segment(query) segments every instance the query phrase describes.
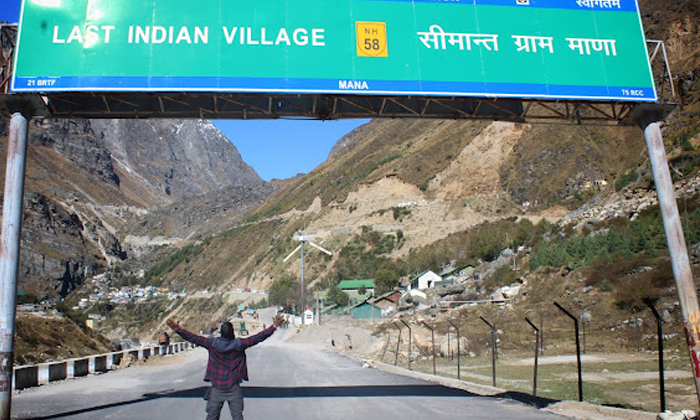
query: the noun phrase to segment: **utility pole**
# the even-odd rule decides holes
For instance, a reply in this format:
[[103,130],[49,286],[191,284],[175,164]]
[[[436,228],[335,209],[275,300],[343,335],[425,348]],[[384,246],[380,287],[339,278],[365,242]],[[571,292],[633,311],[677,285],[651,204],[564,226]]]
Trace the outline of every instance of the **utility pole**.
[[283,261],[284,262],[291,258],[291,256],[295,254],[297,250],[300,250],[301,264],[301,268],[300,301],[300,314],[303,322],[304,312],[306,308],[305,293],[305,277],[304,268],[305,249],[304,247],[306,243],[329,255],[332,255],[332,252],[325,249],[307,239],[300,231],[297,236],[300,245],[291,252]]
[[317,313],[316,320],[317,325],[321,325],[321,310],[320,297],[320,293],[318,283],[316,286],[316,298],[317,296],[316,303],[316,309]]

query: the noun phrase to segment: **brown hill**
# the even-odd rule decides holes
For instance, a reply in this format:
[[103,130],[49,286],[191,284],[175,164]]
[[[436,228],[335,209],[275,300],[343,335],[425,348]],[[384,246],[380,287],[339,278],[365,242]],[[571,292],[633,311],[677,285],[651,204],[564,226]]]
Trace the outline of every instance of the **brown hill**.
[[[579,208],[587,208],[619,199],[617,190],[630,182],[638,182],[643,189],[651,187],[642,132],[637,128],[511,124],[466,121],[376,120],[359,128],[339,141],[326,162],[308,174],[288,181],[248,220],[252,223],[213,238],[202,250],[199,257],[177,267],[163,277],[165,284],[214,285],[221,290],[236,287],[268,288],[274,279],[286,274],[299,275],[299,262],[283,264],[282,260],[296,245],[290,238],[301,229],[313,240],[341,253],[353,247],[364,232],[371,231],[397,238],[395,245],[380,256],[379,261],[392,264],[455,233],[467,232],[483,223],[523,219],[556,221]],[[682,108],[667,118],[664,131],[674,171],[678,176],[692,176],[699,163],[694,148],[698,146],[698,56],[697,45],[700,10],[696,2],[684,1],[670,5],[656,0],[642,0],[641,7],[648,38],[664,40]],[[307,257],[306,277],[323,282],[337,274],[344,257],[337,254],[331,259],[310,253]]]
[[[269,195],[258,175],[242,161],[236,149],[210,122],[194,121],[128,121],[38,120],[31,121],[26,172],[24,218],[22,236],[19,288],[39,298],[67,295],[87,278],[139,255],[129,254],[133,246],[124,242],[125,235],[119,231],[154,208],[227,188],[234,188],[223,195],[231,202],[217,204],[235,210],[227,212],[228,216],[236,215],[236,206],[244,210],[249,203],[259,203]],[[4,118],[0,122],[0,159],[5,160],[8,126]],[[198,219],[198,227],[215,216],[201,213]],[[193,231],[176,232],[186,237]],[[0,182],[4,182],[4,167]]]

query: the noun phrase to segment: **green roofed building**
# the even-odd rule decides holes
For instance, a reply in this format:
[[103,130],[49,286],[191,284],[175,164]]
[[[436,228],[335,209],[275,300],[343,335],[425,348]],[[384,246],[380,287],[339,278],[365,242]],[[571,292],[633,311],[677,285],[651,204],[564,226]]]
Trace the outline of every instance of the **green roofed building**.
[[[360,280],[343,280],[339,282],[338,287],[349,296],[351,307],[366,300],[374,294],[374,279],[362,279]],[[364,293],[360,295],[360,289],[364,287]]]
[[373,291],[375,286],[373,279],[364,279],[360,280],[343,280],[339,282],[338,287],[342,290],[346,292],[351,291],[355,291],[359,289],[364,286],[367,292]]

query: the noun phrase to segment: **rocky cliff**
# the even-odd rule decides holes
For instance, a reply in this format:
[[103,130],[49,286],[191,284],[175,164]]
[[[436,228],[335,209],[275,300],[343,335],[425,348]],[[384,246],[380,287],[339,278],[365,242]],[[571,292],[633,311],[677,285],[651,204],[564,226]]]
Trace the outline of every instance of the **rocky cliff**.
[[[230,218],[265,199],[271,192],[251,167],[244,163],[234,145],[208,121],[125,121],[37,120],[31,121],[26,175],[19,286],[21,290],[40,297],[66,296],[88,277],[121,263],[132,256],[133,244],[122,244],[132,225],[152,227],[162,222],[138,222],[139,218],[153,211],[155,215],[171,222],[176,219],[169,210],[156,210],[160,207],[173,210],[181,207],[166,207],[181,201],[191,210],[197,208],[195,203],[216,202],[220,212],[205,210],[187,212],[188,218],[184,223],[176,223],[177,229],[169,234],[187,237],[215,217]],[[0,119],[1,157],[4,163],[8,131],[7,120]],[[202,194],[210,194],[208,199],[201,199]]]
[[133,192],[142,197],[148,197],[157,205],[167,204],[189,197],[198,196],[232,186],[262,185],[262,180],[252,168],[243,161],[235,146],[209,121],[194,120],[95,120],[90,122],[101,144],[110,151],[112,163],[123,178],[133,178],[130,183],[141,188]]

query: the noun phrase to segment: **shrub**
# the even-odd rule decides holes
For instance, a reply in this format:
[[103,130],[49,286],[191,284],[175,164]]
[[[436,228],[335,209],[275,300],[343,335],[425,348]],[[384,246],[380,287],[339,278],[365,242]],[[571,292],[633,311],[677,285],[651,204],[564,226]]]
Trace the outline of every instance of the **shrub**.
[[177,267],[180,263],[185,262],[187,263],[202,252],[204,248],[204,244],[190,244],[178,250],[171,254],[162,261],[153,265],[146,274],[147,281],[150,282],[157,280]]
[[349,305],[350,300],[349,295],[345,292],[340,289],[337,284],[331,287],[328,292],[327,297],[328,301],[331,303],[341,307]]
[[399,282],[399,276],[397,272],[391,269],[387,268],[381,268],[374,273],[375,287],[375,294],[380,295],[386,293],[394,289],[395,286],[398,286]]
[[411,214],[411,209],[406,207],[392,207],[391,209],[393,213],[393,216],[394,220],[399,220],[402,216]]
[[609,292],[613,291],[614,287],[613,286],[607,278],[605,279],[604,279],[600,285],[600,291],[605,292]]
[[82,329],[86,329],[86,322],[88,318],[87,314],[80,311],[73,310],[71,306],[65,301],[61,301],[55,305],[55,309],[71,320]]
[[35,304],[40,302],[40,300],[36,295],[29,293],[18,293],[18,295],[16,299],[16,303],[17,305],[26,304]]
[[621,309],[634,309],[638,311],[644,310],[647,307],[646,302],[655,303],[661,296],[659,289],[654,286],[651,276],[639,276],[642,278],[628,278],[621,284],[617,288],[614,295],[616,305]]
[[288,306],[294,302],[298,302],[300,297],[300,282],[289,276],[283,276],[273,282],[268,291],[268,300],[271,305],[282,306]]
[[626,172],[615,181],[615,190],[619,192],[624,188],[631,183],[636,181],[639,177],[639,173],[635,170],[631,170]]

